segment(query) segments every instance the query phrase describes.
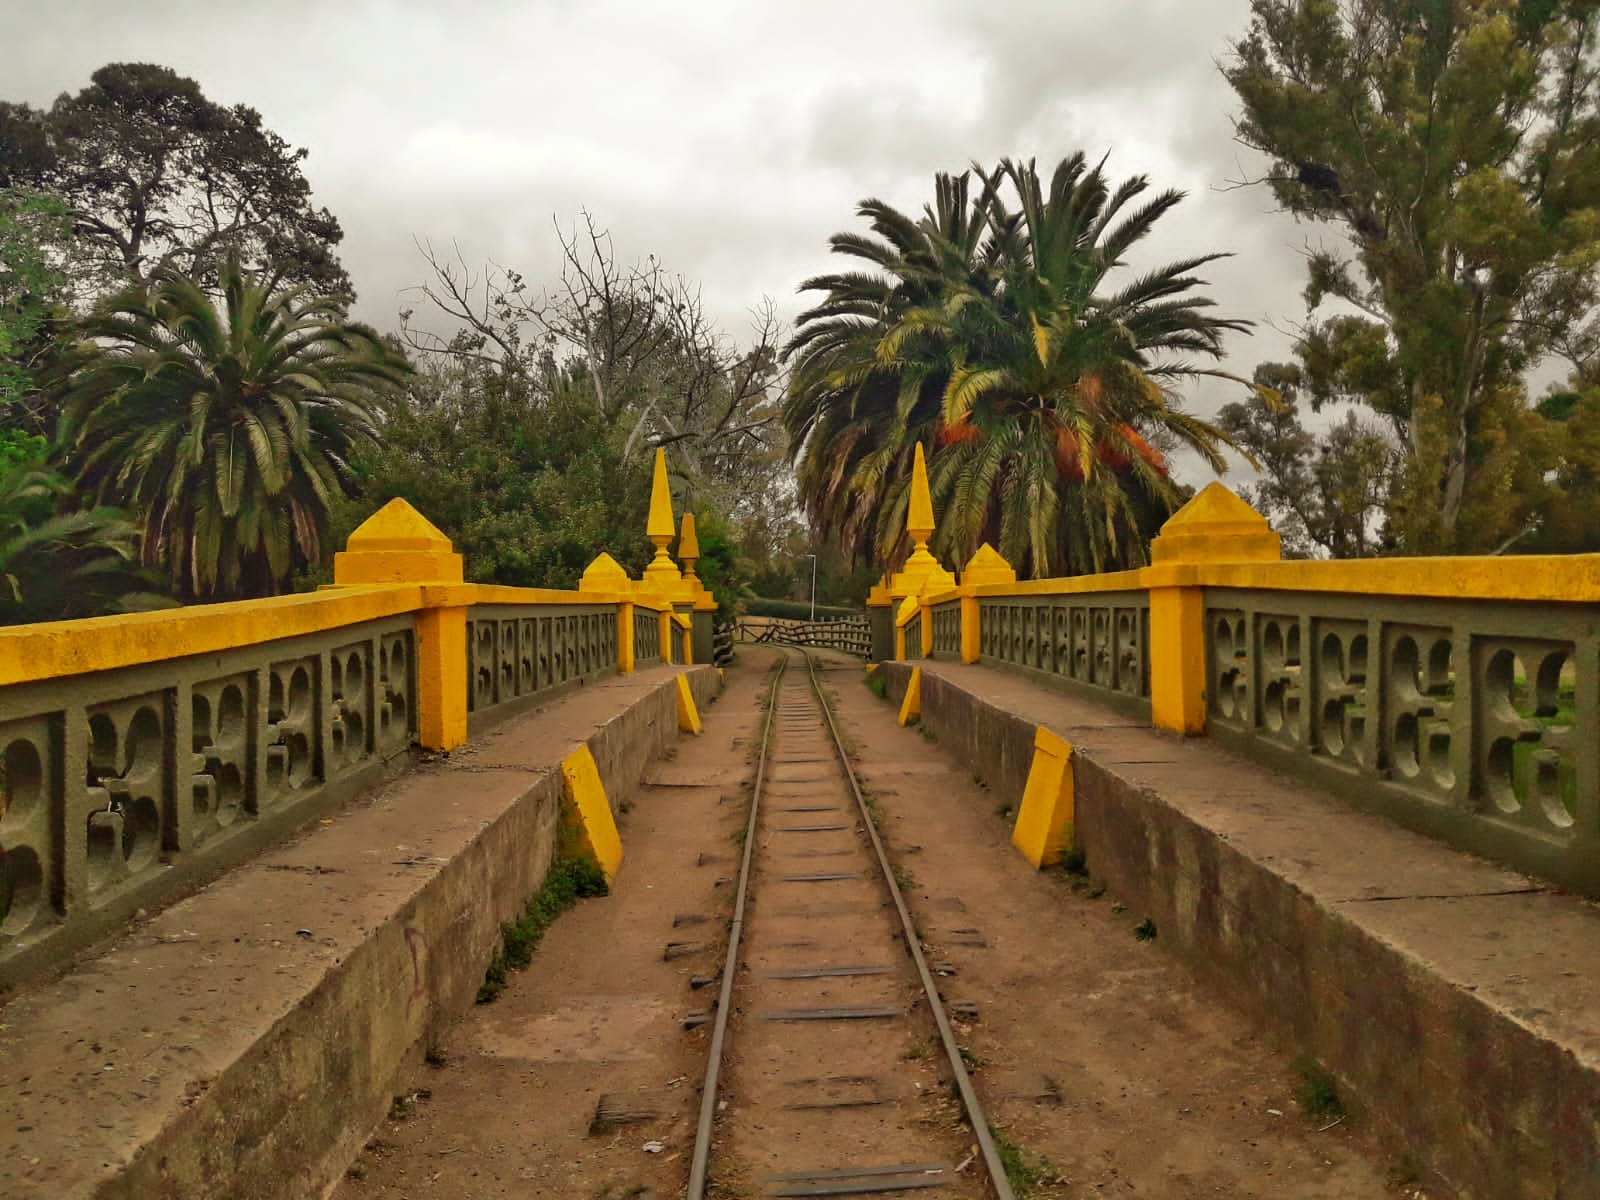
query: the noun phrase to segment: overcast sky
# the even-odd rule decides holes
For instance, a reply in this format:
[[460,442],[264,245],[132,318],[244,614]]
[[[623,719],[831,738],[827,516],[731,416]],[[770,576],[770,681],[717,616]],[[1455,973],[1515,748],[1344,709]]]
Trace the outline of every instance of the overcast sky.
[[[1139,173],[1190,192],[1144,251],[1150,260],[1221,248],[1237,256],[1206,271],[1221,312],[1258,321],[1256,336],[1232,338],[1228,368],[1247,376],[1258,361],[1286,357],[1288,339],[1273,330],[1303,318],[1301,248],[1310,232],[1274,212],[1264,189],[1225,190],[1226,181],[1257,165],[1231,138],[1235,102],[1215,63],[1248,22],[1248,0],[931,0],[615,3],[598,0],[278,0],[264,5],[231,0],[0,0],[0,98],[46,104],[109,61],[154,61],[197,79],[210,99],[257,107],[268,126],[311,153],[304,166],[317,200],[338,215],[346,234],[339,252],[359,291],[358,316],[392,329],[406,289],[424,278],[414,239],[459,243],[470,261],[490,256],[536,282],[554,273],[553,216],[569,222],[583,205],[612,231],[620,258],[657,254],[668,267],[701,282],[709,310],[738,337],[753,303],[770,294],[787,317],[800,310],[795,284],[828,265],[826,236],[857,224],[853,205],[867,195],[919,212],[937,170],[1035,155],[1044,166],[1077,149],[1109,156],[1113,177]],[[1220,384],[1195,394],[1192,407],[1208,413],[1235,393]]]

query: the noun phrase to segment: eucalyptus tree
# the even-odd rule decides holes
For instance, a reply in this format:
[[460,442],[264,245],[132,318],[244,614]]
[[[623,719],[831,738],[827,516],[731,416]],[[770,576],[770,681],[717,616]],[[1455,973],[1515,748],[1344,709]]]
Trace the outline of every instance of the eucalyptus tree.
[[1473,537],[1463,516],[1477,474],[1495,458],[1487,449],[1504,441],[1503,400],[1542,359],[1565,360],[1584,387],[1600,378],[1600,67],[1596,51],[1600,9],[1585,0],[1251,0],[1252,20],[1222,68],[1243,106],[1236,120],[1239,140],[1260,151],[1268,162],[1261,178],[1282,208],[1337,235],[1308,255],[1308,320],[1297,349],[1310,405],[1356,402],[1389,423],[1402,455],[1404,504],[1391,505],[1391,531],[1412,552],[1488,550],[1501,538],[1498,529]]
[[176,594],[191,600],[220,600],[286,591],[297,568],[317,563],[324,553],[330,501],[351,488],[350,456],[376,442],[382,407],[403,385],[408,367],[369,330],[342,320],[346,297],[319,294],[308,285],[283,290],[246,271],[231,257],[219,270],[220,299],[215,300],[192,279],[169,270],[158,273],[150,288],[129,288],[108,301],[81,324],[82,339],[67,383],[57,435],[62,454],[86,494],[140,514],[144,560],[167,568]]

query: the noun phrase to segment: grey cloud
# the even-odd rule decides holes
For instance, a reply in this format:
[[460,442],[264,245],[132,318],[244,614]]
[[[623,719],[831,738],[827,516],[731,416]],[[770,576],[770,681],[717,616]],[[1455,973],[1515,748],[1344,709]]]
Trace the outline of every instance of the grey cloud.
[[[1205,272],[1223,311],[1263,321],[1299,319],[1303,231],[1273,213],[1264,193],[1216,190],[1235,170],[1231,95],[1213,61],[1246,26],[1249,0],[893,0],[871,5],[832,0],[780,5],[711,0],[676,6],[619,0],[455,0],[447,5],[385,0],[332,4],[293,0],[262,6],[183,0],[117,5],[95,0],[0,0],[0,45],[6,47],[0,97],[46,103],[110,60],[155,60],[196,78],[214,99],[255,105],[270,126],[309,151],[306,174],[347,231],[341,254],[361,293],[360,316],[392,328],[401,293],[424,275],[414,237],[514,266],[534,282],[554,272],[557,249],[550,222],[590,207],[627,258],[654,252],[671,268],[701,282],[712,313],[737,335],[750,305],[769,293],[791,317],[801,306],[795,284],[828,265],[827,235],[855,225],[854,205],[869,194],[915,212],[928,200],[932,173],[1009,156],[1053,161],[1069,151],[1110,152],[1115,177],[1141,172],[1191,194],[1142,253],[1145,262],[1211,248],[1237,254]],[[1288,340],[1266,326],[1230,345],[1230,369],[1247,376],[1256,362],[1285,355]],[[1208,413],[1237,392],[1223,384],[1195,389],[1190,406]]]

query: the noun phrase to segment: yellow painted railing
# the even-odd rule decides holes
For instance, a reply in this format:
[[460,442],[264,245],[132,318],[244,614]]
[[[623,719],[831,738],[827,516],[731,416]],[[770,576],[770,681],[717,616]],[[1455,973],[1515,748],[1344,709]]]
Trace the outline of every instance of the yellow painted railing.
[[17,981],[205,875],[240,859],[400,765],[413,747],[445,752],[463,744],[475,723],[509,713],[568,684],[655,663],[692,662],[699,634],[709,653],[712,600],[693,574],[693,521],[685,520],[683,574],[667,555],[660,525],[672,519],[660,462],[649,538],[659,550],[648,574],[636,582],[605,554],[592,563],[575,591],[464,583],[461,557],[442,533],[402,500],[393,501],[354,532],[334,563],[335,583],[315,593],[75,621],[0,628],[0,989]]
[[1600,895],[1600,629],[1600,555],[1280,562],[1278,537],[1263,518],[1220,484],[1212,484],[1171,518],[1151,545],[1151,566],[1113,574],[1018,582],[997,554],[983,546],[956,582],[903,573],[875,588],[868,607],[895,615],[896,657],[931,657],[1017,670],[1145,716],[1156,728],[1191,736],[1202,734],[1416,828],[1593,895]]

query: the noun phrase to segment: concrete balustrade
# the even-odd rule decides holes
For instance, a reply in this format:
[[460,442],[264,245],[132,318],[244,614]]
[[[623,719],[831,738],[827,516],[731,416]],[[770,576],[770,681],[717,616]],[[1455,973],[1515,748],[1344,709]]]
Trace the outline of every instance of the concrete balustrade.
[[1204,736],[1417,830],[1592,896],[1600,896],[1600,704],[1600,555],[1487,558],[1380,559],[1336,562],[1280,561],[1279,537],[1249,505],[1215,482],[1175,513],[1152,544],[1150,567],[1117,573],[1019,582],[993,548],[982,546],[955,584],[920,563],[875,590],[868,606],[893,620],[896,658],[978,662],[1027,674],[1097,698],[1171,733]]
[[[596,558],[576,591],[465,584],[461,557],[443,534],[403,500],[393,500],[355,531],[334,561],[335,583],[313,594],[0,629],[0,990],[14,985],[124,922],[278,839],[304,821],[408,765],[417,750],[452,751],[489,724],[580,683],[654,664],[694,660],[693,619],[709,622],[716,605],[694,575],[680,576],[665,549],[674,534],[663,455],[658,452],[650,534],[658,552],[643,580],[633,581],[609,555]],[[698,556],[690,520],[685,544]]]

